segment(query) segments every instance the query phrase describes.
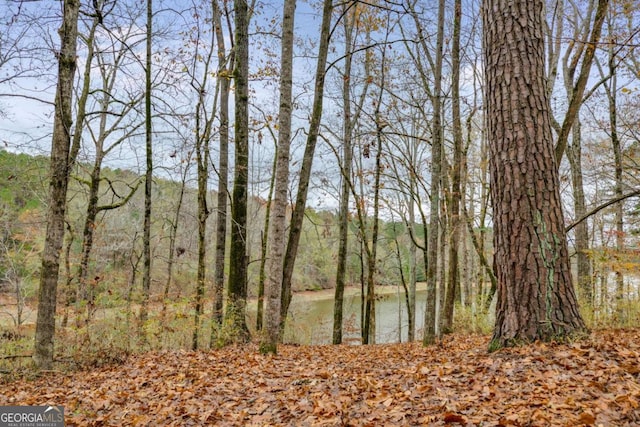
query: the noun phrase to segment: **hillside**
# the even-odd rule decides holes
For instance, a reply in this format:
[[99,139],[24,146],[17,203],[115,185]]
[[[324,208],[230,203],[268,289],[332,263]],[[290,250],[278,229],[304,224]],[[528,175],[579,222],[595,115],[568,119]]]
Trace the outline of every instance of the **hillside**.
[[383,425],[546,426],[637,426],[640,422],[640,330],[608,330],[596,332],[582,340],[567,344],[536,344],[487,354],[487,336],[450,336],[439,346],[424,348],[418,343],[369,346],[282,346],[278,356],[260,356],[255,346],[230,347],[208,352],[188,352],[184,351],[149,353],[131,357],[121,363],[84,372],[49,372],[34,380],[19,380],[4,384],[0,393],[0,405],[64,405],[68,426],[192,426],[207,425],[230,426],[379,426]]
[[[137,185],[144,178],[130,170],[105,168],[102,172],[99,206],[114,205],[124,199],[133,188],[138,190],[123,207],[100,210],[93,232],[93,244],[89,277],[100,277],[97,290],[104,295],[108,291],[124,300],[129,291],[129,279],[140,266],[142,229],[144,205],[142,188]],[[196,236],[193,232],[197,227],[196,183],[192,173],[185,173],[178,168],[189,167],[179,164],[176,170],[166,170],[154,180],[152,196],[153,282],[159,284],[166,283],[171,239],[175,239],[176,255],[173,260],[172,295],[177,297],[193,294],[198,250]],[[34,295],[33,277],[37,277],[38,260],[34,256],[24,257],[24,242],[35,252],[40,249],[44,235],[43,208],[46,202],[49,158],[42,156],[32,156],[0,150],[0,202],[2,227],[9,232],[3,244],[13,264],[20,264],[17,269],[30,272],[23,279],[28,295]],[[309,208],[306,213],[293,280],[294,291],[311,290],[332,288],[334,284],[338,241],[338,227],[335,213]],[[80,163],[72,174],[69,189],[67,240],[70,264],[73,268],[79,262],[88,200],[88,175],[92,165]],[[249,259],[249,295],[257,295],[267,202],[259,197],[251,197],[249,203],[248,221]],[[384,241],[380,245],[380,283],[397,283],[399,279],[395,239],[401,242],[402,257],[406,258],[409,244],[405,224],[389,222],[382,225]],[[355,247],[349,258],[349,282],[358,282],[361,261],[356,252],[358,241],[356,223],[351,226],[350,242]],[[210,259],[207,265],[213,265],[215,234],[215,215],[210,215],[208,221],[207,254]],[[216,192],[212,188],[209,199],[209,211],[215,211]],[[252,184],[252,190],[263,195],[267,190]],[[183,200],[179,202],[183,176],[185,176]],[[424,232],[419,227],[416,233],[418,238],[423,238]],[[418,265],[418,279],[423,276],[421,265]],[[151,291],[159,295],[162,291],[159,286]],[[403,259],[404,269],[408,268],[408,261]],[[171,234],[175,224],[175,237]],[[0,264],[0,270],[7,267]]]

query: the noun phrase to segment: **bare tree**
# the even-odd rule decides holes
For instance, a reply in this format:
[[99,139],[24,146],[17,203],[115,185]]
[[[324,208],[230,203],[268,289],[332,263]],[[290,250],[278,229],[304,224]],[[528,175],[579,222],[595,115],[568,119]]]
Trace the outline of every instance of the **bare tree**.
[[228,181],[229,169],[228,165],[229,155],[229,98],[231,77],[229,70],[234,67],[234,53],[227,54],[225,40],[222,24],[222,11],[217,0],[212,0],[213,16],[213,22],[216,34],[218,68],[220,129],[219,130],[219,162],[217,171],[218,183],[215,215],[216,227],[216,237],[214,261],[214,299],[212,333],[214,333],[214,325],[220,325],[223,317],[223,304],[224,274],[227,234],[227,207],[229,198],[228,189]]
[[314,154],[319,132],[323,109],[324,85],[326,72],[325,68],[329,49],[331,18],[333,7],[333,0],[324,0],[318,55],[315,77],[314,97],[311,114],[311,119],[301,168],[297,194],[290,224],[289,236],[286,249],[282,288],[282,297],[281,312],[284,326],[292,296],[291,283],[302,227]]
[[[440,216],[440,198],[442,175],[443,140],[444,136],[442,121],[442,110],[443,106],[442,91],[443,76],[442,76],[444,40],[445,0],[439,0],[437,21],[436,45],[433,59],[426,47],[421,48],[427,56],[432,66],[434,83],[433,92],[428,94],[433,108],[433,117],[431,127],[431,179],[429,191],[430,198],[429,229],[426,278],[427,284],[427,292],[424,325],[423,345],[432,345],[436,339],[436,325],[437,321],[436,304],[436,293],[438,277],[438,263]],[[421,45],[424,46],[424,39],[423,30],[419,22],[417,11],[412,7],[411,14],[418,30]]]
[[78,31],[79,0],[64,0],[62,22],[60,30],[61,43],[58,58],[58,80],[55,98],[54,126],[51,151],[51,164],[46,236],[42,256],[42,265],[40,277],[40,287],[38,297],[38,314],[36,324],[34,361],[39,369],[49,370],[53,367],[56,304],[61,250],[64,238],[64,224],[69,174],[69,158],[73,120],[72,113],[74,78],[76,67],[76,46]]
[[459,269],[459,256],[458,251],[461,233],[460,209],[461,197],[461,179],[463,163],[463,141],[460,104],[460,41],[462,10],[461,0],[454,0],[454,13],[452,47],[451,53],[452,59],[452,90],[453,150],[453,158],[451,188],[447,201],[449,205],[448,212],[450,216],[449,247],[448,259],[449,267],[442,325],[443,334],[452,332],[453,326],[454,305],[460,288]]
[[352,69],[355,49],[358,42],[356,30],[363,26],[361,8],[368,6],[351,3],[342,5],[345,50],[344,59],[344,69],[342,77],[343,125],[342,136],[335,139],[342,139],[342,157],[338,156],[341,172],[340,204],[338,217],[339,235],[339,241],[334,302],[333,333],[332,342],[339,345],[342,341],[343,304],[346,281],[346,271],[348,247],[349,207],[352,188],[353,150],[353,133],[363,110],[363,105],[367,97],[371,81],[370,77],[371,55],[365,53],[364,64],[364,81],[356,104],[352,106],[352,99],[351,92],[356,85],[353,81]]
[[249,101],[248,84],[249,39],[248,30],[249,18],[247,0],[234,0],[235,37],[234,66],[233,74],[235,86],[235,165],[231,212],[231,222],[230,271],[228,283],[228,304],[225,316],[229,319],[240,340],[248,340],[248,329],[246,323],[245,315],[247,292],[247,270],[248,266],[247,247],[247,205],[249,146],[249,138],[248,105]]
[[[203,14],[203,21],[200,22],[201,14],[193,13],[196,21],[193,27],[194,32],[190,39],[195,41],[195,51],[190,59],[191,67],[185,67],[190,70],[190,85],[197,99],[194,114],[195,126],[194,130],[197,173],[198,233],[198,256],[196,276],[196,288],[194,318],[194,328],[192,338],[192,349],[197,350],[199,341],[200,321],[203,311],[206,280],[206,256],[207,242],[206,235],[207,223],[210,213],[207,201],[210,157],[210,141],[212,137],[214,120],[217,113],[217,93],[210,99],[207,94],[213,92],[209,79],[213,65],[213,59],[216,53],[216,28],[204,29],[209,26],[208,18]],[[208,31],[210,38],[204,39]],[[212,25],[216,25],[215,20]]]
[[146,51],[144,67],[145,75],[145,106],[144,110],[145,114],[145,148],[146,162],[145,175],[144,198],[145,202],[144,209],[143,242],[143,269],[142,290],[143,296],[139,316],[141,328],[144,328],[148,315],[148,304],[150,296],[151,286],[151,271],[152,267],[151,242],[152,200],[153,170],[152,97],[152,40],[153,32],[152,28],[153,20],[153,4],[152,0],[147,0],[146,17]]
[[265,311],[265,327],[260,348],[262,353],[276,353],[280,335],[282,281],[283,277],[287,199],[289,176],[289,164],[291,137],[292,98],[294,23],[296,0],[285,0],[283,10],[281,52],[280,105],[279,112],[278,143],[276,155],[274,198],[272,203],[269,236],[268,269],[268,276],[265,289],[266,302]]

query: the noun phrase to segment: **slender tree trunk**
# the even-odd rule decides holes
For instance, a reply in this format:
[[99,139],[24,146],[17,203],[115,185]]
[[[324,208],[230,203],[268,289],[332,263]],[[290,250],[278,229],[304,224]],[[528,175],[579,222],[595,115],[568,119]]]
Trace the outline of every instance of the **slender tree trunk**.
[[[415,341],[415,335],[416,317],[415,313],[416,307],[416,295],[417,273],[417,247],[415,244],[411,244],[409,248],[409,282],[407,300],[408,328],[408,341],[411,342]],[[408,232],[415,236],[415,209],[413,199],[409,197],[409,208],[408,206],[409,221],[407,227],[412,229]],[[410,181],[410,190],[411,194],[414,194],[415,188],[415,174],[411,174]]]
[[507,5],[501,0],[485,0],[483,4],[485,75],[486,83],[487,129],[490,153],[491,187],[494,216],[494,257],[498,282],[498,297],[495,328],[490,346],[491,350],[506,346],[538,339],[547,340],[585,331],[585,325],[580,315],[572,283],[559,190],[559,181],[552,136],[550,108],[544,72],[544,50],[542,12],[545,3],[541,0],[516,0]]
[[[174,209],[173,218],[170,222],[169,237],[169,246],[167,262],[166,280],[163,293],[161,313],[161,320],[164,325],[168,300],[171,285],[173,281],[173,270],[177,254],[176,241],[180,218],[186,187],[186,181],[189,170],[188,166],[183,169],[180,185],[180,191],[178,197],[177,203]],[[191,159],[188,159],[184,164],[189,165]]]
[[224,273],[226,252],[227,226],[228,182],[229,170],[228,166],[229,148],[229,102],[230,84],[229,69],[234,67],[234,57],[232,53],[227,65],[225,40],[222,28],[222,18],[218,0],[212,0],[214,21],[218,51],[218,73],[220,104],[220,123],[219,136],[220,144],[219,151],[218,182],[216,212],[216,234],[214,271],[214,300],[212,330],[212,343],[216,325],[221,325],[223,314]]
[[58,73],[51,154],[51,163],[46,234],[42,258],[34,350],[34,362],[39,369],[48,370],[52,368],[54,359],[54,345],[57,290],[60,262],[60,255],[64,238],[64,224],[69,173],[69,160],[73,119],[72,108],[74,77],[76,66],[76,45],[78,30],[77,26],[80,4],[79,0],[65,0],[63,6],[63,19],[60,31],[61,44],[58,60]]
[[77,299],[76,290],[73,284],[73,279],[74,277],[71,271],[71,251],[75,237],[75,232],[71,225],[67,221],[67,226],[66,243],[64,243],[64,260],[65,282],[64,293],[65,297],[64,306],[64,312],[62,322],[62,327],[67,328],[70,308],[73,303]]
[[[382,168],[382,152],[383,126],[381,123],[380,114],[378,110],[376,113],[376,124],[377,130],[376,135],[377,141],[375,166],[373,220],[371,239],[371,250],[367,251],[368,259],[367,265],[368,269],[367,280],[367,294],[365,310],[365,316],[364,335],[366,338],[365,344],[376,344],[376,315],[375,306],[376,298],[375,287],[377,267],[377,255],[379,228],[379,211],[380,187]],[[380,98],[377,105],[379,106],[382,96],[382,92],[384,85],[384,78],[383,76],[380,91]],[[382,67],[384,70],[384,53],[383,55]],[[367,244],[365,239],[365,245]]]
[[[396,225],[397,224],[394,218],[392,218],[393,232],[393,240],[398,270],[400,278],[400,285],[402,286],[404,293],[405,306],[409,314],[411,313],[409,297],[409,288],[405,271],[400,243]],[[398,286],[398,292],[397,296],[398,300],[398,342],[401,343],[403,336],[402,331],[403,327],[402,322],[402,302],[400,296],[400,286]],[[411,273],[411,265],[409,265],[409,276]]]
[[289,236],[285,255],[282,288],[281,321],[283,328],[292,296],[291,283],[302,228],[313,159],[322,117],[324,92],[325,70],[329,47],[333,0],[324,0],[319,49],[315,77],[314,98],[312,108],[310,125],[301,168],[297,194],[290,224]]
[[430,205],[430,214],[429,229],[430,237],[428,241],[428,266],[426,274],[427,290],[423,342],[425,346],[434,344],[436,340],[436,323],[437,317],[436,306],[438,271],[438,262],[440,210],[440,194],[442,167],[443,133],[441,117],[442,109],[442,74],[444,31],[445,1],[439,0],[438,13],[438,28],[436,46],[436,61],[434,73],[434,93],[432,97],[433,113],[431,162]]
[[[416,237],[416,214],[415,210],[417,194],[417,177],[415,171],[415,166],[418,161],[418,151],[419,143],[416,137],[416,120],[412,115],[411,128],[411,136],[406,147],[410,164],[408,181],[409,193],[406,197],[405,201],[408,207],[408,220],[406,220],[407,231],[412,243],[409,248],[410,260],[410,280],[407,306],[408,320],[408,341],[411,342],[415,340],[416,319],[416,297],[417,275],[417,257],[418,243]],[[426,246],[420,248],[423,253],[426,248]]]
[[[557,149],[567,146],[567,155],[571,171],[572,187],[574,198],[574,210],[576,218],[582,218],[586,212],[586,205],[582,173],[581,122],[580,124],[579,110],[582,103],[583,92],[575,93],[583,87],[582,92],[589,74],[594,51],[583,44],[573,44],[565,51],[562,63],[565,89],[569,104],[573,106],[571,111],[566,115],[562,126],[556,125],[558,133]],[[574,232],[577,263],[577,281],[578,289],[582,294],[583,299],[587,305],[592,305],[592,284],[590,262],[588,256],[589,242],[587,222],[578,225]],[[555,77],[556,64],[560,54],[560,48],[559,43],[563,36],[563,20],[558,18],[556,34],[549,38],[549,45],[555,53],[550,58],[552,69],[549,79],[548,97],[553,89],[551,79]],[[582,22],[574,22],[572,37],[577,40],[588,38],[591,26],[590,22],[594,12],[595,0],[591,0]],[[594,23],[593,37],[598,37],[603,20],[606,2],[600,2]],[[581,58],[584,58],[578,79],[574,84],[575,74]],[[562,16],[564,9],[564,1],[559,1],[557,6],[558,12]],[[572,141],[568,143],[569,131],[571,131]],[[571,129],[567,127],[570,121],[574,121]],[[561,155],[556,151],[556,156]],[[555,157],[558,162],[560,157]]]
[[266,285],[265,329],[260,347],[262,353],[276,353],[281,331],[281,311],[285,242],[286,215],[289,174],[290,141],[291,135],[292,95],[293,54],[294,36],[293,38],[296,0],[285,0],[283,10],[281,54],[281,65],[279,127],[274,197],[272,211],[271,229],[269,235],[268,277]]
[[256,323],[256,331],[260,332],[262,330],[264,322],[264,308],[265,286],[267,279],[267,269],[268,245],[268,239],[270,228],[271,216],[271,212],[276,175],[276,167],[278,159],[277,152],[277,141],[276,146],[272,170],[272,175],[266,204],[264,226],[261,235],[261,257],[259,274],[257,310]]
[[[202,68],[200,80],[193,74],[191,87],[197,92],[198,100],[195,107],[195,135],[196,141],[195,148],[197,168],[198,231],[198,254],[195,301],[194,326],[192,341],[192,350],[198,349],[199,341],[200,321],[204,308],[204,298],[206,286],[207,243],[206,232],[208,219],[210,215],[207,200],[209,176],[210,152],[210,144],[213,124],[217,111],[217,92],[213,99],[213,104],[211,108],[207,108],[208,103],[204,96],[207,92],[210,72],[214,55],[215,29],[210,33],[209,46],[206,51],[201,54],[196,49],[196,62],[198,57]],[[194,61],[194,74],[197,68]],[[211,11],[215,17],[215,11]],[[215,87],[218,93],[219,87]]]
[[[93,21],[88,34],[83,38],[87,49],[87,59],[83,73],[82,80],[83,84],[79,96],[76,107],[76,125],[79,129],[83,127],[86,116],[86,111],[87,101],[90,93],[91,81],[91,74],[95,49],[94,43],[96,30],[99,24],[99,20],[96,16]],[[72,138],[70,156],[70,167],[74,166],[81,147],[82,137],[82,132],[74,132]]]
[[336,273],[336,283],[334,299],[333,328],[332,344],[341,344],[343,337],[343,313],[344,291],[346,283],[346,269],[348,249],[348,236],[349,214],[350,186],[353,152],[352,141],[351,94],[351,85],[350,81],[352,62],[352,41],[354,25],[347,14],[344,18],[345,40],[345,65],[342,90],[343,108],[343,156],[341,166],[341,187],[338,220],[339,233],[338,238],[338,255]]
[[[384,135],[383,130],[388,125],[386,121],[382,116],[381,109],[386,80],[386,48],[382,52],[380,71],[380,87],[374,115],[376,128],[376,155],[375,160],[374,183],[373,219],[371,239],[371,250],[367,251],[368,257],[368,270],[367,295],[365,313],[365,328],[364,335],[367,340],[365,344],[376,344],[376,312],[375,307],[376,297],[375,288],[377,268],[377,257],[379,228],[380,192],[382,171],[383,141]],[[362,234],[365,236],[365,245],[366,243],[366,234]]]
[[88,274],[90,257],[93,246],[94,233],[98,211],[99,191],[102,157],[102,151],[98,149],[91,173],[89,193],[86,216],[83,231],[82,250],[80,263],[78,266],[78,281],[81,300],[84,300],[87,304],[87,311],[86,322],[90,321],[95,305],[95,291],[94,286],[89,284],[87,280]]
[[[611,77],[607,90],[609,109],[609,116],[610,136],[614,158],[615,182],[614,193],[616,198],[622,197],[624,184],[623,175],[623,158],[621,144],[618,132],[617,91],[617,85],[616,58],[612,46],[609,50],[609,70]],[[619,266],[614,267],[616,288],[616,314],[617,320],[623,327],[627,322],[624,306],[625,300],[624,275]],[[616,251],[621,254],[624,249],[625,244],[624,231],[624,203],[617,203],[614,208],[615,216],[615,237]]]
[[[487,143],[486,128],[481,143],[481,158],[480,160],[482,181],[479,220],[479,225],[478,253],[482,255],[486,259],[485,251],[487,239],[487,214],[490,202],[489,181],[489,165],[488,153],[489,149]],[[497,288],[497,279],[491,282],[491,286],[489,290],[485,290],[485,285],[484,275],[480,269],[479,294],[482,298],[485,307],[487,311],[491,304]],[[487,272],[490,270],[496,275],[492,265],[490,266],[487,262],[483,264]],[[493,276],[489,275],[490,279]]]
[[[497,288],[497,279],[491,265],[486,257],[481,238],[483,240],[482,233],[479,240],[476,235],[472,220],[472,215],[468,214],[465,207],[463,205],[463,214],[467,224],[467,228],[473,245],[479,260],[480,264],[489,277],[491,284],[491,289]],[[491,300],[493,293],[491,293],[488,299]],[[488,308],[489,303],[487,303]]]
[[272,193],[271,190],[267,202],[267,208],[265,214],[264,228],[261,234],[261,256],[259,276],[257,302],[256,327],[256,331],[259,332],[263,329],[264,307],[264,297],[266,277],[266,265],[268,244],[267,240],[269,223],[270,221],[270,205],[272,201]]
[[462,228],[461,232],[462,255],[463,253],[462,268],[461,301],[463,306],[471,309],[474,323],[476,318],[476,310],[475,297],[473,296],[475,285],[472,278],[475,276],[475,260],[469,250],[469,238],[467,238],[467,234],[464,230],[464,224],[466,220],[463,213],[467,202],[467,193],[471,187],[471,194],[473,194],[472,186],[469,179],[468,160],[468,156],[469,148],[473,139],[472,124],[476,109],[475,103],[476,99],[474,96],[474,105],[466,119],[466,134],[462,165],[461,178],[462,188],[461,186],[460,216],[459,221]]
[[[558,138],[555,148],[555,153],[557,166],[559,167],[565,150],[570,132],[574,122],[578,116],[579,111],[583,101],[583,97],[586,86],[594,58],[597,44],[600,40],[601,32],[609,2],[609,0],[598,0],[597,8],[592,29],[588,43],[582,44],[580,51],[584,50],[584,55],[582,59],[580,73],[571,93],[571,97],[569,104]],[[583,55],[580,54],[575,57],[577,61]]]
[[453,331],[453,323],[454,307],[457,296],[457,292],[460,287],[458,251],[460,240],[460,216],[461,180],[463,141],[460,111],[460,92],[459,88],[460,72],[460,38],[461,16],[461,0],[455,0],[452,48],[452,107],[454,151],[454,156],[452,168],[452,176],[449,213],[450,217],[449,250],[449,269],[447,291],[445,301],[442,332],[449,333]]
[[[194,312],[194,327],[192,339],[192,349],[197,351],[198,347],[200,324],[200,318],[202,314],[206,277],[206,225],[210,212],[207,205],[209,150],[210,127],[212,118],[202,116],[205,111],[203,108],[204,101],[203,96],[205,89],[207,80],[205,76],[202,86],[198,88],[199,92],[199,100],[196,107],[196,146],[197,180],[198,226],[198,254],[196,280],[195,311]],[[201,128],[201,122],[205,120],[204,129]],[[208,69],[205,65],[204,75],[206,76]]]
[[153,4],[152,0],[147,0],[147,12],[146,17],[147,21],[146,36],[145,82],[145,143],[146,161],[144,201],[145,199],[144,213],[143,236],[143,259],[142,300],[140,310],[140,325],[144,337],[144,329],[148,316],[148,304],[150,295],[152,262],[151,253],[151,224],[152,202],[151,195],[152,191],[153,171],[152,118],[152,96],[151,92],[152,88],[151,72],[152,60],[152,34]]
[[234,0],[235,22],[235,58],[234,62],[235,100],[235,163],[231,213],[232,217],[231,232],[230,261],[230,269],[228,291],[228,303],[225,315],[230,321],[239,340],[243,341],[249,339],[249,334],[245,318],[246,310],[248,261],[247,256],[247,233],[248,167],[249,155],[248,132],[249,128],[248,115],[248,104],[249,100],[248,83],[249,42],[248,37],[248,8],[246,0]]
[[[575,247],[577,262],[577,288],[581,293],[582,299],[587,306],[593,306],[593,289],[591,267],[589,256],[589,242],[588,223],[584,221],[576,225],[574,233]],[[582,218],[586,213],[586,203],[582,172],[581,123],[578,117],[573,125],[572,139],[571,143],[567,146],[567,157],[569,161],[571,172],[572,185],[574,200],[574,213],[576,218]]]

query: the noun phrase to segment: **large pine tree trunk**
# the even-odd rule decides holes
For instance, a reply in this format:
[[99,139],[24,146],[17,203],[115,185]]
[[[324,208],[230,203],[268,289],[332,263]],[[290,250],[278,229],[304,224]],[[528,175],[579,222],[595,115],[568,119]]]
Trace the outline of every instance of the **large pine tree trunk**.
[[546,340],[584,331],[585,325],[580,315],[572,283],[559,190],[559,183],[552,134],[550,109],[544,73],[543,0],[485,0],[483,5],[486,90],[486,116],[490,155],[490,176],[494,218],[494,259],[498,284],[496,323],[490,349],[539,339]]
[[55,318],[57,297],[57,285],[59,273],[60,255],[64,238],[64,224],[69,173],[69,161],[72,125],[72,106],[74,78],[76,67],[76,45],[78,30],[77,26],[80,4],[79,0],[68,0],[64,1],[63,21],[60,31],[61,43],[58,64],[58,79],[55,102],[54,124],[51,153],[51,164],[46,235],[42,258],[35,339],[34,362],[38,368],[48,370],[52,368],[54,352]]

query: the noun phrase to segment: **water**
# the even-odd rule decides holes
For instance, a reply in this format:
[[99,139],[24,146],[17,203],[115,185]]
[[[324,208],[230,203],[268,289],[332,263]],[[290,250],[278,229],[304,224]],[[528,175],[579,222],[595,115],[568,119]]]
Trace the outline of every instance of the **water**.
[[[284,341],[288,343],[309,344],[330,344],[332,339],[334,301],[331,295],[324,298],[306,298],[294,294],[291,304]],[[390,293],[388,289],[384,294],[378,295],[375,306],[376,310],[376,343],[389,343],[406,342],[408,338],[408,318],[404,291]],[[345,296],[344,301],[343,328],[343,343],[360,343],[360,316],[361,298],[359,294]],[[419,336],[424,320],[426,294],[425,290],[417,290],[416,295],[416,336]]]

